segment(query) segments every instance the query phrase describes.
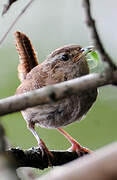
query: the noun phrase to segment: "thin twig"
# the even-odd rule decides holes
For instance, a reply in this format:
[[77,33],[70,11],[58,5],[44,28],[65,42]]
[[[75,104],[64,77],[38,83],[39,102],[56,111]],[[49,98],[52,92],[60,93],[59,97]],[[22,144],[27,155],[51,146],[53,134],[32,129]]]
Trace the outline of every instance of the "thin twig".
[[19,19],[24,13],[32,3],[34,0],[30,0],[28,3],[22,10],[13,22],[8,29],[1,39],[0,41],[0,45],[1,45],[11,30],[17,22]]
[[82,77],[67,81],[57,84],[44,87],[43,88],[28,92],[27,92],[23,94],[13,96],[3,99],[0,100],[0,115],[3,115],[18,111],[23,110],[29,107],[32,107],[37,105],[41,105],[49,103],[51,103],[54,101],[68,97],[73,94],[77,94],[80,96],[83,92],[88,90],[90,89],[94,89],[105,85],[115,83],[113,82],[117,81],[117,71],[114,72],[113,71],[110,77],[108,72],[105,72],[105,74],[90,74]]
[[117,68],[113,61],[112,60],[109,55],[104,48],[104,47],[99,36],[96,26],[95,21],[92,17],[91,11],[91,7],[90,2],[89,0],[83,0],[83,3],[85,10],[87,21],[86,19],[87,24],[90,28],[92,37],[93,38],[95,47],[97,48],[100,53],[101,56],[103,61],[107,62],[111,68],[112,70],[116,70]]
[[9,0],[7,4],[5,4],[3,9],[2,16],[6,13],[7,13],[7,12],[13,3],[14,3],[18,0]]
[[9,157],[13,158],[15,162],[15,166],[16,168],[23,167],[31,167],[40,169],[44,169],[49,167],[50,165],[50,160],[51,162],[51,166],[58,166],[69,162],[73,160],[81,157],[82,156],[86,155],[87,154],[80,153],[79,156],[76,152],[62,151],[51,151],[52,155],[53,153],[53,159],[50,155],[49,160],[46,154],[45,153],[43,157],[41,151],[39,148],[32,148],[27,150],[23,150],[18,148],[13,148],[8,150],[4,153]]

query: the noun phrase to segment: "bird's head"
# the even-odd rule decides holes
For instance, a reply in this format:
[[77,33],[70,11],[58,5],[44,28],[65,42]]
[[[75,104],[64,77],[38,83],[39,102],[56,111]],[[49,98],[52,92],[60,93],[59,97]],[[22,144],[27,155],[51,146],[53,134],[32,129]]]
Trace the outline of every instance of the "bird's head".
[[64,80],[69,80],[78,77],[82,76],[89,73],[89,68],[86,59],[86,55],[93,50],[93,47],[82,48],[81,46],[77,45],[67,45],[57,49],[50,54],[47,59],[48,65],[49,63],[52,70],[52,73],[53,77],[56,76],[64,76]]

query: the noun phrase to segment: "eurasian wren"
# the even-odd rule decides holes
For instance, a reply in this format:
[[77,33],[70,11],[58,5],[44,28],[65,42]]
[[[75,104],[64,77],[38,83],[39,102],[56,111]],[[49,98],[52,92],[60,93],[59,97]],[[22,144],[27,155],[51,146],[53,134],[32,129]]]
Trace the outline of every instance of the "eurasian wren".
[[[31,43],[28,37],[24,34],[20,32],[15,32],[16,46],[19,53],[20,59],[20,63],[18,66],[18,71],[19,77],[21,84],[17,89],[16,93],[19,94],[27,92],[32,90],[41,88],[45,86],[65,81],[69,80],[85,75],[89,73],[89,68],[86,59],[86,54],[92,51],[92,48],[83,48],[78,45],[67,45],[55,50],[48,56],[46,60],[39,64],[38,63],[35,52]],[[96,99],[97,95],[97,89],[90,90],[86,89],[88,90],[79,95],[75,94],[51,104],[39,105],[35,107],[29,108],[23,111],[22,110],[22,114],[27,123],[28,128],[29,128],[36,138],[38,142],[39,147],[44,151],[49,152],[49,151],[42,140],[38,135],[35,130],[35,124],[45,128],[57,128],[72,144],[71,150],[78,152],[82,151],[86,152],[90,152],[89,150],[83,147],[76,141],[67,133],[59,127],[65,126],[73,122],[81,120],[88,111]]]

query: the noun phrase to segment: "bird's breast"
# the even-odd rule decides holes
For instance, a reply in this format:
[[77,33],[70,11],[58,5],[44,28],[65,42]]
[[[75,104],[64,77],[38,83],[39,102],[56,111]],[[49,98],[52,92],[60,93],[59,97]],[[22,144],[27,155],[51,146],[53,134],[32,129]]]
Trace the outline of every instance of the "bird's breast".
[[42,105],[37,106],[32,108],[29,108],[24,111],[22,111],[22,114],[27,123],[31,123],[32,122],[42,127],[49,128],[57,128],[63,126],[65,126],[77,120],[80,120],[87,112],[88,111],[95,100],[97,95],[97,90],[93,90],[91,91],[87,91],[86,93],[79,95],[72,95],[71,97],[60,100],[57,102],[52,104]]

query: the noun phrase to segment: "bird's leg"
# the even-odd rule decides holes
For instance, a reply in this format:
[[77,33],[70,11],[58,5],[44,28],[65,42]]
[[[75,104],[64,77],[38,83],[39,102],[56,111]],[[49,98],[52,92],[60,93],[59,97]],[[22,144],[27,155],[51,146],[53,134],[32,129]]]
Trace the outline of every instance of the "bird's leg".
[[30,130],[36,139],[38,143],[39,148],[41,149],[42,155],[43,157],[44,155],[44,153],[46,153],[48,157],[49,154],[52,158],[53,156],[53,155],[49,150],[42,139],[40,138],[35,129],[35,124],[31,122],[32,123],[30,123],[27,125],[29,130]]
[[78,154],[80,154],[80,152],[89,153],[93,152],[92,151],[86,148],[81,146],[80,143],[79,143],[67,133],[67,132],[60,128],[57,128],[59,132],[65,136],[72,145],[71,148],[67,149],[70,151],[74,152],[74,151]]

